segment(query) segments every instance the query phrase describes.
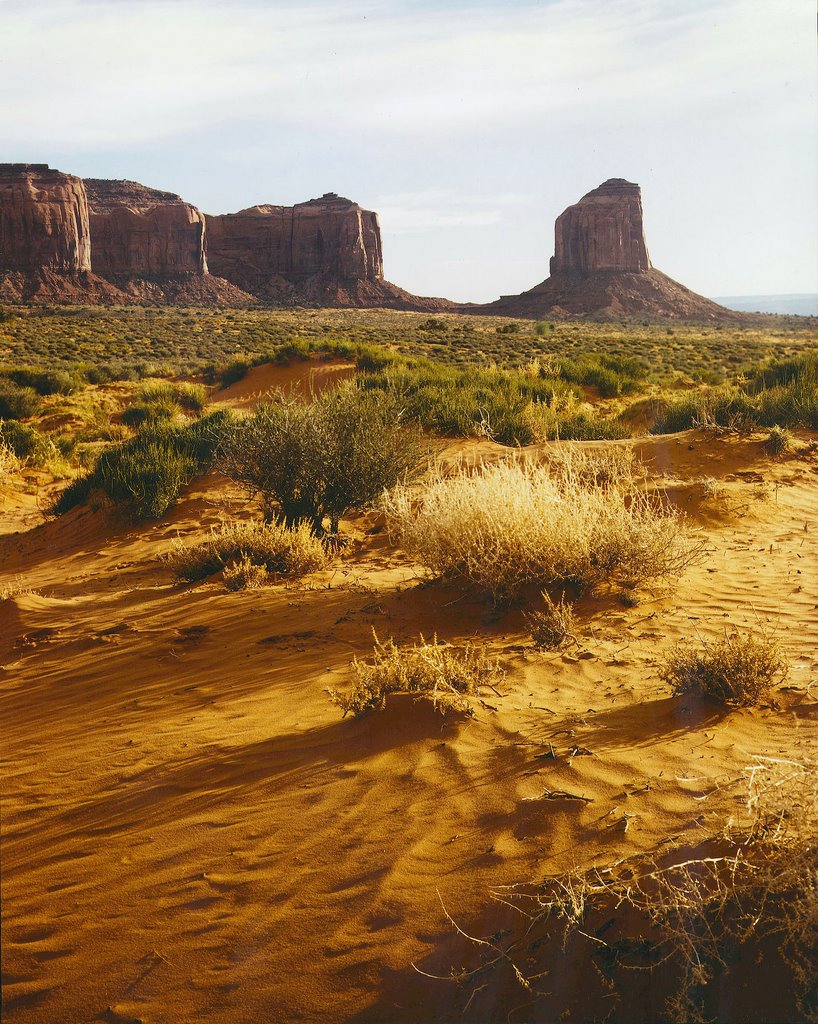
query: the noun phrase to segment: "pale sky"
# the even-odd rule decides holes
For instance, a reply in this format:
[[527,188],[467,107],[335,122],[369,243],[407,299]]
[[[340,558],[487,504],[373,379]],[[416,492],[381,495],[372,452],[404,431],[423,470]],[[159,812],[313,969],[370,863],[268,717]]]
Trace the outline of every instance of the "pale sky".
[[128,178],[175,192],[209,213],[231,212],[261,202],[289,205],[334,190],[381,215],[386,278],[416,293],[483,302],[528,288],[547,277],[555,216],[608,177],[625,177],[642,185],[648,247],[655,266],[702,294],[721,295],[818,292],[818,91],[814,0],[344,0],[217,0],[0,0],[0,161],[41,162],[86,177]]

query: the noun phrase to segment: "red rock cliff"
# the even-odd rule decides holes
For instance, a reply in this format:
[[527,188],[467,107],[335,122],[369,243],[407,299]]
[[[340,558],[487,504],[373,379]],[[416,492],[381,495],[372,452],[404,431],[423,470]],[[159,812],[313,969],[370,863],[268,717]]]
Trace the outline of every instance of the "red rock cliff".
[[377,214],[363,209],[351,201],[330,193],[320,198],[290,207],[260,205],[232,214],[207,217],[208,261],[212,272],[250,291],[264,291],[266,286],[282,278],[294,284],[301,284],[314,277],[347,281],[380,281],[383,277],[381,237]]
[[644,234],[640,185],[614,178],[607,181],[587,194],[576,204],[567,208],[558,218],[555,224],[555,253],[550,262],[551,275],[566,272],[588,273],[598,271],[612,271],[636,273],[648,270],[650,265]]
[[45,270],[66,273],[88,271],[91,267],[91,248],[88,204],[82,179],[50,168],[45,164],[0,164],[0,271],[16,271],[28,274]]
[[205,217],[197,208],[183,201],[179,196],[147,187],[136,182],[95,179],[84,179],[89,201],[93,269],[95,273],[114,280],[137,278],[152,280],[178,277],[182,275],[202,275],[208,272],[205,250]]

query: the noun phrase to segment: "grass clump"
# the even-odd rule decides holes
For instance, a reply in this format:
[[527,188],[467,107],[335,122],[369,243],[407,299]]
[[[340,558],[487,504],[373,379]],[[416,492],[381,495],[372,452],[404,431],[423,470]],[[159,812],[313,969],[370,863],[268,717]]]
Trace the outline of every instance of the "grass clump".
[[250,522],[226,525],[212,531],[206,539],[189,544],[177,543],[165,557],[176,579],[183,582],[199,581],[224,570],[227,589],[240,589],[245,586],[261,586],[270,574],[299,576],[324,566],[328,560],[327,550],[305,522],[289,529],[277,523]]
[[245,589],[258,589],[262,587],[268,582],[269,574],[265,565],[256,564],[245,555],[239,561],[225,567],[223,574],[223,580],[227,590],[233,592]]
[[572,606],[562,595],[559,602],[555,602],[547,592],[543,591],[542,596],[545,608],[524,613],[524,619],[536,648],[543,650],[556,650],[571,641],[576,642],[574,634],[575,618]]
[[633,473],[610,477],[610,471],[596,470],[594,453],[568,448],[558,463],[546,466],[517,458],[471,471],[461,467],[452,476],[433,475],[419,495],[406,486],[396,487],[384,500],[389,530],[432,575],[458,577],[490,593],[496,600],[513,598],[526,584],[575,583],[587,588],[604,581],[632,584],[679,574],[697,554],[697,548],[685,537],[679,512],[638,488]]
[[786,428],[778,426],[774,426],[770,431],[765,442],[765,447],[768,453],[774,457],[779,457],[791,451],[793,447],[793,440],[791,432]]
[[323,393],[308,405],[282,394],[259,407],[254,415],[236,425],[226,438],[218,464],[225,474],[248,488],[261,502],[265,522],[277,521],[291,527],[300,522],[308,522],[316,535],[324,532],[326,519],[329,533],[337,535],[340,519],[349,509],[365,507],[419,463],[423,453],[419,431],[402,423],[401,410],[390,396],[360,390],[351,383]]
[[468,697],[477,694],[481,686],[495,688],[505,676],[497,661],[470,645],[460,650],[435,638],[428,644],[421,635],[419,642],[409,646],[400,647],[391,639],[381,642],[375,634],[375,644],[371,662],[353,660],[354,684],[351,691],[342,693],[334,689],[328,690],[331,701],[342,709],[344,717],[348,714],[360,717],[370,712],[385,709],[387,696],[393,693],[407,693],[432,701],[434,708],[442,713],[453,711],[472,714],[472,707]]
[[101,490],[113,500],[126,505],[135,519],[159,519],[190,480],[209,466],[223,435],[232,423],[232,416],[220,410],[186,427],[158,426],[146,427],[133,438],[103,450],[91,472],[74,480],[60,495],[50,511],[58,516],[85,502],[94,491]]
[[662,669],[661,678],[669,684],[674,694],[695,693],[727,705],[740,706],[754,706],[770,698],[774,686],[784,681],[788,673],[787,666],[777,642],[773,636],[763,633],[756,634],[735,632],[726,634],[721,640],[705,643],[698,651],[685,646],[671,653]]

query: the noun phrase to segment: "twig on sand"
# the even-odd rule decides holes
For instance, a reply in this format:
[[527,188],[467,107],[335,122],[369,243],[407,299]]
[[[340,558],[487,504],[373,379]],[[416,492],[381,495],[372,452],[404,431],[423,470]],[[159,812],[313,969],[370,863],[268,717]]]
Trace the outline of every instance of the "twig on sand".
[[526,801],[547,800],[574,800],[588,803],[593,802],[593,798],[582,795],[576,794],[563,790],[550,790],[546,789],[539,796],[522,798]]

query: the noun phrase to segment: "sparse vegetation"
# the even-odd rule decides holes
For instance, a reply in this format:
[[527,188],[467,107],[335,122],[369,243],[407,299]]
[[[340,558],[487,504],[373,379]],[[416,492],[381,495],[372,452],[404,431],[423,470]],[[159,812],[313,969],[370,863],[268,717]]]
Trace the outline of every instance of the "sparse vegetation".
[[328,559],[326,549],[307,524],[301,523],[291,528],[275,523],[244,522],[227,525],[212,531],[206,539],[187,544],[178,541],[165,558],[176,579],[185,582],[196,582],[225,570],[225,581],[229,589],[240,589],[239,581],[261,580],[260,568],[264,570],[264,579],[269,574],[299,576],[324,566]]
[[631,477],[593,480],[594,454],[573,450],[566,452],[561,462],[550,466],[517,459],[471,471],[463,467],[451,476],[434,475],[419,496],[405,486],[395,488],[384,502],[390,531],[435,576],[459,577],[500,599],[512,598],[527,584],[575,583],[587,588],[606,580],[633,583],[676,575],[696,556],[696,548],[685,535],[679,513],[637,488]]
[[481,687],[496,688],[505,676],[498,663],[479,649],[469,644],[460,649],[438,641],[435,636],[430,644],[423,639],[411,646],[400,647],[391,639],[382,642],[376,637],[371,662],[353,661],[354,685],[350,691],[342,693],[334,689],[328,690],[331,701],[341,708],[344,714],[359,716],[385,708],[388,695],[395,693],[406,693],[431,700],[434,707],[442,713],[454,711],[470,714],[472,707],[469,697],[478,694]]
[[662,669],[661,678],[670,685],[673,694],[695,693],[727,705],[748,706],[756,705],[770,698],[774,687],[784,681],[787,675],[787,666],[777,642],[770,633],[760,630],[754,633],[746,632],[726,633],[722,639],[712,642],[704,642],[699,650],[684,646],[672,652]]
[[[657,1002],[664,994],[665,1005],[655,1005],[654,1019],[674,1024],[713,1020],[752,977],[757,985],[776,987],[778,1014],[772,1019],[818,1021],[818,978],[815,972],[815,950],[818,944],[818,762],[762,758],[745,772],[748,789],[745,813],[730,822],[723,833],[685,857],[671,854],[662,858],[638,857],[612,866],[549,876],[539,885],[502,886],[493,894],[502,904],[517,907],[526,925],[505,934],[501,945],[494,936],[482,940],[457,930],[483,954],[484,959],[473,971],[452,972],[452,981],[484,986],[489,969],[505,966],[523,990],[531,1019],[574,1019],[601,998],[609,1018],[618,1020],[644,992],[637,981],[647,970]],[[569,987],[543,985],[542,978],[553,974],[553,960],[542,960],[559,947],[568,962],[589,967],[581,973],[579,1002]]]

